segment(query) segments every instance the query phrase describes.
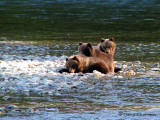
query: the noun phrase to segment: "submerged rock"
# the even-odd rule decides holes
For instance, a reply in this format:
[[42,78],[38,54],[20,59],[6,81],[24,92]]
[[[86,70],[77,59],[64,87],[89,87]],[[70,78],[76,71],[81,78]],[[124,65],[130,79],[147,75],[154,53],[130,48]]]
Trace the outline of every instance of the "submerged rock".
[[5,112],[3,108],[0,108],[0,114],[4,114]]
[[11,105],[6,107],[5,106],[5,110],[11,110],[19,108],[15,105]]
[[136,61],[134,62],[136,65],[140,65],[142,63],[140,61]]
[[120,71],[117,73],[124,76],[127,75],[135,75],[136,73],[132,70],[129,70],[125,71]]
[[159,68],[159,63],[154,63],[153,66],[157,68]]

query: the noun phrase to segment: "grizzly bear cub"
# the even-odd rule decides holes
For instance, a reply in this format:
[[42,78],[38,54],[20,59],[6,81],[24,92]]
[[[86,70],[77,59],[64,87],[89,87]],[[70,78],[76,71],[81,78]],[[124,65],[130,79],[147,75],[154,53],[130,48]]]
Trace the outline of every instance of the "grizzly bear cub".
[[101,43],[96,46],[95,49],[96,49],[107,54],[112,55],[110,56],[114,57],[114,53],[116,48],[116,45],[114,41],[114,38],[106,39],[102,38],[101,41]]
[[[116,45],[114,41],[114,38],[104,39],[103,37],[101,40],[101,43],[96,46],[95,49],[96,49],[107,54],[108,54],[113,58],[114,58],[114,54],[116,47]],[[115,66],[115,70],[113,71],[117,72],[123,69],[116,67]]]
[[115,70],[113,58],[110,54],[105,54],[105,53],[98,50],[93,47],[91,43],[84,43],[80,42],[79,45],[78,50],[80,55],[81,54],[82,54],[89,57],[96,57],[101,58],[99,59],[106,61],[104,62],[108,65],[109,71],[107,72],[111,72],[114,73],[114,68]]
[[77,54],[79,55],[74,55],[69,58],[66,58],[66,64],[65,62],[66,69],[62,69],[58,72],[62,73],[63,72],[76,73],[80,72],[85,73],[91,73],[95,70],[99,71],[100,72],[105,74],[109,72],[109,70],[108,66],[102,59],[95,57],[88,57],[82,54]]

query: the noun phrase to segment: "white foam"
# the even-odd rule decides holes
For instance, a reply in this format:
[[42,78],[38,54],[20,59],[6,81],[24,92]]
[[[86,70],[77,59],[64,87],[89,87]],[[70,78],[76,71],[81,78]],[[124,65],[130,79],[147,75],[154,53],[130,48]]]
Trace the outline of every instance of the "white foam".
[[[57,57],[55,56],[49,56],[42,58],[38,57],[36,58],[33,57],[35,56],[29,56],[23,57],[19,56],[20,60],[15,59],[11,54],[11,56],[7,55],[9,56],[3,56],[3,60],[1,62],[1,79],[2,81],[0,85],[0,91],[3,91],[3,93],[8,93],[6,92],[15,93],[20,93],[29,95],[35,93],[33,94],[38,94],[42,95],[46,93],[52,94],[62,90],[67,90],[67,91],[74,87],[75,88],[84,87],[83,82],[80,78],[84,76],[78,76],[80,75],[75,73],[69,74],[61,74],[57,72],[60,69],[64,67],[65,61],[66,56]],[[30,60],[31,58],[35,58],[34,59],[35,60]]]

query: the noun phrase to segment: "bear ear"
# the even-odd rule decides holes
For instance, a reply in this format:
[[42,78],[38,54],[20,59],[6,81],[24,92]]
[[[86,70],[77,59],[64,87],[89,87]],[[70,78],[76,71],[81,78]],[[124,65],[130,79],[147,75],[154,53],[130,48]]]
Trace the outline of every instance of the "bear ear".
[[92,48],[92,44],[90,43],[88,43],[87,46],[91,48]]
[[83,44],[82,42],[79,42],[79,46]]
[[78,61],[79,61],[77,57],[75,56],[71,59]]
[[114,41],[114,38],[111,38],[108,40],[113,41]]
[[105,40],[103,37],[101,40],[101,42],[102,44]]
[[68,61],[68,58],[66,58],[66,61]]

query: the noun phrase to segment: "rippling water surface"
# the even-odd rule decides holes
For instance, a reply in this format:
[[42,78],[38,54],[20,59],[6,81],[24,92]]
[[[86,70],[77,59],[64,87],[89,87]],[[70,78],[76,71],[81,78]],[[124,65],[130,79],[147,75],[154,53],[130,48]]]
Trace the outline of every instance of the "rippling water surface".
[[[0,66],[1,70],[0,77],[0,116],[2,120],[23,119],[58,119],[69,119],[73,120],[82,119],[97,119],[101,120],[110,119],[145,119],[147,120],[160,118],[160,71],[159,67],[160,59],[160,20],[159,16],[160,8],[160,2],[157,0],[95,0],[49,0],[45,1],[41,0],[34,0],[30,1],[20,0],[1,0],[0,3],[0,53]],[[84,74],[79,73],[73,74],[69,74],[65,73],[61,74],[56,71],[64,67],[65,62],[65,58],[78,53],[78,44],[80,41],[85,42],[91,42],[95,47],[99,42],[102,37],[107,38],[114,37],[117,45],[115,56],[115,65],[122,68],[123,72],[114,75],[110,74],[101,74],[96,71],[94,73]]]
[[[64,67],[65,58],[71,55],[78,53],[77,48],[78,45],[74,44],[57,45],[49,43],[50,44],[45,44],[33,42],[9,42],[1,41],[0,45],[1,49],[1,77],[0,79],[1,83],[0,87],[1,95],[0,99],[1,101],[1,108],[2,112],[1,117],[4,119],[12,119],[11,115],[17,118],[15,119],[37,119],[41,118],[45,119],[47,118],[51,119],[54,113],[55,119],[87,119],[89,115],[93,119],[102,119],[108,117],[111,119],[117,118],[134,117],[135,119],[139,116],[147,119],[159,117],[160,101],[159,102],[160,73],[159,64],[157,51],[160,50],[160,46],[157,44],[121,44],[117,45],[116,55],[115,53],[116,66],[123,68],[124,72],[131,70],[135,71],[135,75],[132,75],[121,73],[114,75],[110,74],[106,75],[98,73],[84,74],[60,74],[56,71]],[[154,58],[148,57],[148,52],[152,56],[157,54]],[[136,52],[140,49],[140,53]],[[21,116],[29,116],[27,117],[19,117]],[[4,117],[6,116],[10,116],[9,118]],[[47,115],[42,117],[43,114]],[[34,116],[31,117],[32,113]]]
[[2,40],[39,40],[43,41],[47,40],[70,41],[70,42],[75,41],[96,41],[102,37],[113,37],[122,42],[136,42],[138,41],[143,43],[146,42],[159,42],[160,34],[159,25],[160,27],[160,20],[159,16],[160,12],[160,2],[157,0],[141,0],[143,1],[135,0],[80,0],[82,1],[74,0],[46,0],[48,1],[38,0],[29,1],[21,0],[16,0],[12,1],[8,0],[1,0],[0,5],[0,10],[1,36],[0,36]]

